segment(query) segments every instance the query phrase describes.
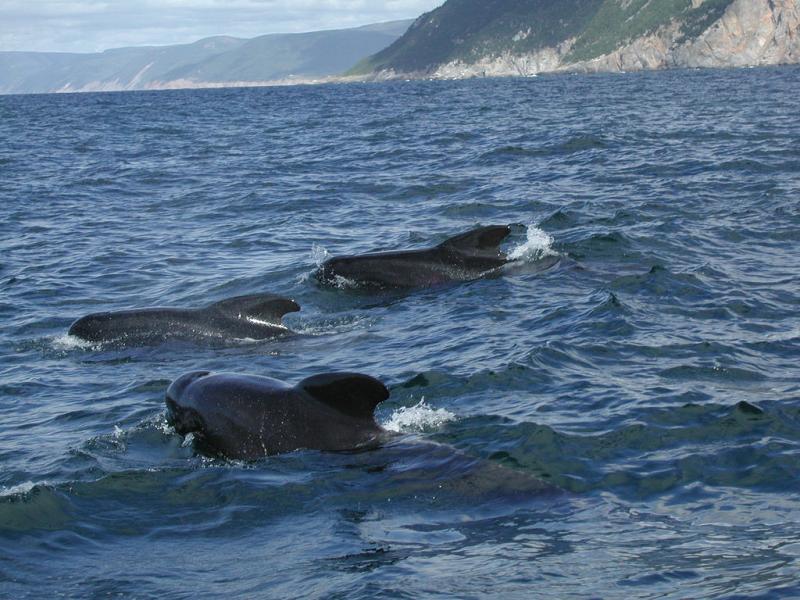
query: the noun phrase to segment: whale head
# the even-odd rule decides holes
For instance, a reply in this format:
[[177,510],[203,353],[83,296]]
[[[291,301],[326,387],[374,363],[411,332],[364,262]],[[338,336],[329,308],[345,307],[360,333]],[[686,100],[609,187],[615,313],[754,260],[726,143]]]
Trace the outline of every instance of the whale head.
[[365,267],[364,262],[350,257],[337,257],[325,261],[317,270],[314,277],[321,283],[338,287],[348,287],[348,282],[352,282],[353,286],[358,281],[364,278],[364,273]]
[[167,422],[174,427],[177,433],[181,435],[199,431],[203,428],[203,419],[196,410],[187,405],[185,399],[186,391],[194,382],[209,375],[210,371],[194,371],[185,374],[174,380],[166,391]]

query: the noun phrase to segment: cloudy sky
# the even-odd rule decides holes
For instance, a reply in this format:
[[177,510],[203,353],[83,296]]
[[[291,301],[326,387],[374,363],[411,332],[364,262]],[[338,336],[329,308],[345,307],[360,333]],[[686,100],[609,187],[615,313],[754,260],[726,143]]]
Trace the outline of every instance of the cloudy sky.
[[309,31],[347,27],[397,19],[413,18],[442,4],[442,0],[85,0],[0,0],[0,50],[91,52],[126,46],[175,44],[192,42],[204,37],[222,34],[248,38],[267,33]]

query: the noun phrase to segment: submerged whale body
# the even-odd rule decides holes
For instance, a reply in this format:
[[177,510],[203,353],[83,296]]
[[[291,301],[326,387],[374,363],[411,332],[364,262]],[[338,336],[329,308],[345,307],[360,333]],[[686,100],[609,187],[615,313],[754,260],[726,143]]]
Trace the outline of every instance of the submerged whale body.
[[481,227],[451,238],[432,248],[419,250],[369,253],[370,254],[335,257],[324,262],[315,273],[317,280],[324,284],[337,285],[343,282],[369,288],[401,288],[426,287],[451,282],[477,279],[507,263],[509,258],[500,250],[499,245],[512,232],[508,225]]
[[171,384],[166,393],[168,420],[180,435],[194,434],[196,448],[205,454],[233,459],[251,460],[300,448],[333,451],[357,449],[377,442],[384,430],[375,422],[373,414],[375,407],[390,396],[387,388],[377,379],[357,373],[326,373],[307,378],[294,386],[269,377],[232,374],[211,374],[205,370],[184,374]]
[[199,309],[156,308],[90,314],[75,321],[71,326],[68,334],[92,342],[112,342],[130,344],[150,344],[172,339],[179,340],[224,339],[267,339],[291,333],[280,321],[284,314],[301,310],[299,305],[292,300],[269,294],[255,294],[227,299]]

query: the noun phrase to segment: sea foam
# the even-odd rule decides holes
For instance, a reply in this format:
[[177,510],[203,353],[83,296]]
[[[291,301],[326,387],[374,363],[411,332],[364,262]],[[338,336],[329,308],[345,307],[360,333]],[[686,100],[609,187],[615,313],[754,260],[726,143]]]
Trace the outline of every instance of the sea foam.
[[67,334],[62,335],[51,339],[52,348],[58,351],[66,351],[78,349],[83,350],[97,350],[103,347],[101,343],[85,340],[75,336]]
[[531,262],[538,260],[546,256],[554,256],[558,254],[551,248],[554,241],[553,237],[535,225],[532,224],[527,226],[527,239],[523,242],[511,249],[507,254],[509,259],[514,261]]
[[451,412],[445,409],[435,409],[426,404],[424,396],[417,405],[409,407],[401,407],[394,411],[387,421],[382,424],[385,429],[395,432],[423,432],[438,428],[445,423],[456,419],[456,416]]

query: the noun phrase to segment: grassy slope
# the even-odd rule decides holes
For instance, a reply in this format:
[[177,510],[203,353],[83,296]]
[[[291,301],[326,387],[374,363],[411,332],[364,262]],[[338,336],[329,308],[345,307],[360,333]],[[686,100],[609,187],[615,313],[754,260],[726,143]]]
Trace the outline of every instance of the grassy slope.
[[521,53],[557,45],[568,38],[576,38],[575,45],[566,59],[571,62],[590,59],[610,52],[677,19],[681,21],[683,40],[698,36],[719,17],[734,0],[708,0],[694,10],[690,0],[449,0],[443,6],[420,17],[403,36],[386,49],[362,61],[351,70],[350,74],[360,74],[385,69],[392,69],[402,72],[423,71],[453,60],[471,62],[506,51]]
[[[577,34],[585,27],[604,0],[468,0],[449,0],[443,6],[420,17],[399,40],[387,48],[359,63],[350,73],[361,73],[390,68],[400,71],[420,71],[445,62],[458,59],[469,61],[507,50],[524,51],[555,45]],[[513,39],[520,32],[528,33],[523,39]]]
[[641,36],[649,34],[676,19],[682,21],[684,37],[693,37],[699,34],[721,15],[724,10],[734,0],[708,0],[695,10],[691,8],[691,0],[634,0],[624,3],[619,0],[605,0],[602,6],[588,26],[578,38],[567,60],[571,62],[590,59],[611,52]]

